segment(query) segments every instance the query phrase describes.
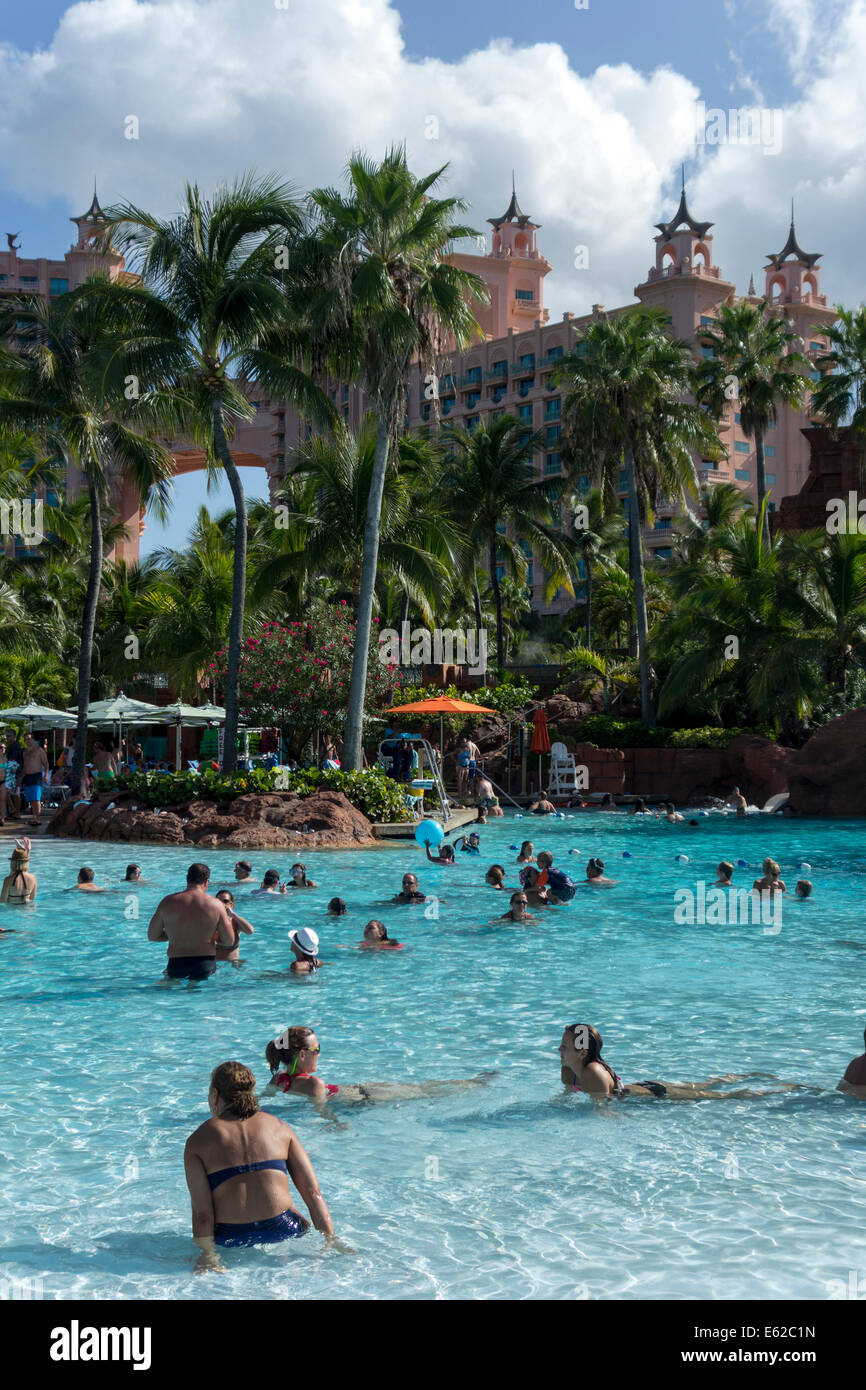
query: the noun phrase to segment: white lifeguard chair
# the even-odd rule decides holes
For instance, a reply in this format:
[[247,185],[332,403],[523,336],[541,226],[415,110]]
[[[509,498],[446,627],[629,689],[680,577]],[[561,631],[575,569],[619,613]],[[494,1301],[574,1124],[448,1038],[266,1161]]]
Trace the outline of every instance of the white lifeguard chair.
[[564,744],[560,742],[552,743],[550,754],[550,763],[548,787],[548,795],[562,795],[574,793],[579,790],[577,783],[577,768],[574,754],[569,754]]

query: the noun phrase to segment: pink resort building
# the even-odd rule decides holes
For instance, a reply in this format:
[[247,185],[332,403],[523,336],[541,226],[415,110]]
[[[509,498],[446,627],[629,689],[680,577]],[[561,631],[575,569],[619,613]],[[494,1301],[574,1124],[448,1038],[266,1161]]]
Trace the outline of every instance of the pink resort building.
[[[695,360],[712,350],[701,343],[701,330],[712,326],[721,306],[742,298],[714,260],[712,223],[697,221],[689,211],[684,185],[679,204],[670,221],[657,223],[654,262],[633,292],[636,299],[610,310],[595,304],[584,314],[567,313],[552,323],[544,306],[544,281],[552,268],[537,246],[538,225],[520,210],[514,189],[504,214],[490,218],[489,248],[451,253],[453,262],[481,276],[489,287],[490,303],[476,308],[483,339],[463,351],[444,354],[436,377],[440,418],[473,429],[492,414],[510,411],[544,434],[544,448],[534,460],[538,475],[553,479],[563,476],[559,446],[563,396],[552,377],[558,363],[594,316],[623,313],[639,303],[665,312],[674,336],[694,342]],[[745,298],[757,304],[763,297],[791,320],[811,360],[824,350],[824,332],[837,316],[820,289],[818,253],[805,252],[798,243],[792,216],[789,234],[780,252],[767,255],[761,296],[751,280]],[[121,256],[95,254],[91,245],[99,229],[101,211],[95,193],[90,209],[72,220],[79,235],[62,261],[25,259],[9,237],[9,250],[0,253],[0,293],[59,294],[80,283],[98,261],[114,277],[124,270]],[[272,493],[296,448],[314,428],[287,404],[252,396],[257,417],[238,428],[233,451],[238,464],[266,468]],[[812,424],[809,413],[782,409],[764,444],[770,505],[774,511],[784,496],[799,493],[808,473],[810,452],[803,430]],[[731,482],[755,497],[754,448],[741,430],[735,399],[720,430],[727,457],[720,462],[694,460],[701,483]],[[135,562],[145,518],[120,477],[113,486],[114,510],[127,527],[128,539],[115,547],[114,556]],[[644,533],[648,548],[662,558],[669,556],[677,521],[676,509],[662,502]],[[407,421],[411,427],[433,426],[434,408],[422,370],[416,368],[410,382]],[[528,555],[533,608],[542,613],[562,612],[574,602],[563,592],[545,601],[545,574],[533,557]],[[350,428],[358,427],[366,405],[361,392],[335,381],[329,383],[330,394]],[[201,452],[179,445],[174,451],[178,474],[203,467]],[[69,477],[70,492],[78,491],[81,479]]]

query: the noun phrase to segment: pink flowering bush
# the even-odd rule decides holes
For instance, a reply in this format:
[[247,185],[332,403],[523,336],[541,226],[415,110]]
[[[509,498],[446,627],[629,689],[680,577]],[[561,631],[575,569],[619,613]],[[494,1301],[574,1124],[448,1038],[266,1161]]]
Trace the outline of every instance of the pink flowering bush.
[[[248,637],[242,645],[239,686],[241,720],[247,724],[281,728],[294,751],[300,753],[308,739],[317,732],[341,735],[346,714],[354,648],[356,626],[349,605],[312,604],[306,619],[287,623],[264,622],[256,635]],[[396,701],[400,678],[399,667],[379,661],[378,631],[374,625],[370,646],[364,711],[369,715],[378,715]],[[219,651],[208,669],[208,679],[225,686],[227,652]]]

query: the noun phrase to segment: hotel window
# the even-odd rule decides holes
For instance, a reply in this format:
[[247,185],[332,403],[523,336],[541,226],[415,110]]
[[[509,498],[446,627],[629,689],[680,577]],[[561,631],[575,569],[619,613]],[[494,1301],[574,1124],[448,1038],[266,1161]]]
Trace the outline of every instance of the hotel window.
[[562,403],[561,398],[556,398],[545,402],[545,419],[557,419],[561,418],[562,408]]
[[740,412],[735,412],[734,416],[734,420],[737,424],[741,423],[741,417]]
[[431,414],[431,402],[425,402],[422,406],[422,419],[425,421],[429,421]]
[[765,476],[765,481],[766,485],[770,486],[775,485],[776,479],[776,474],[766,473]]
[[531,302],[533,301],[533,294],[532,290],[520,289],[515,290],[515,298],[520,301]]
[[532,423],[533,418],[533,405],[531,404],[519,406],[519,417],[521,421]]
[[439,386],[440,392],[450,391],[454,389],[454,380],[453,375],[449,374],[442,377],[439,382]]
[[776,453],[775,446],[765,446],[764,453],[765,457],[769,457],[774,458]]
[[491,373],[498,375],[507,375],[508,365],[507,360],[499,360],[492,364]]
[[466,427],[468,432],[474,432],[479,426],[481,422],[481,418],[480,415],[475,415],[466,418]]
[[467,393],[466,401],[466,407],[471,410],[477,405],[480,399],[481,393],[476,391]]
[[505,393],[504,388],[499,387],[491,391],[491,398],[493,402],[498,404],[502,399]]
[[735,478],[740,481],[749,482],[751,481],[751,473],[749,470],[737,469],[735,472]]
[[466,382],[469,384],[475,384],[480,383],[482,370],[480,366],[471,367],[466,374]]
[[735,441],[735,452],[743,454],[743,453],[748,454],[751,452],[751,444],[747,441]]
[[526,582],[528,587],[532,587],[534,583],[534,565],[531,561],[527,568]]
[[20,276],[20,281],[22,285],[38,285],[38,276],[24,276]]
[[455,404],[455,396],[451,396],[444,399],[442,403],[442,411],[443,415],[448,415]]
[[654,525],[654,531],[666,531],[672,529],[672,519],[668,517],[657,519]]
[[497,564],[496,569],[496,576],[497,580],[501,582],[505,577],[506,571],[504,565]]
[[706,316],[700,316],[700,327],[707,327],[714,326],[716,322],[714,318]]
[[581,475],[578,480],[578,492],[585,492],[590,490],[590,480],[589,475]]
[[559,453],[552,453],[545,456],[545,475],[559,474],[561,471],[561,458]]
[[823,374],[822,372],[816,369],[812,369],[810,372],[810,377],[813,382],[819,382],[822,380]]
[[50,295],[59,295],[68,292],[68,278],[50,278]]
[[705,344],[701,344],[701,355],[704,360],[714,360],[716,355],[714,348]]
[[671,547],[659,547],[654,552],[657,557],[666,559],[671,557],[672,553]]
[[564,354],[564,347],[560,345],[551,348],[547,355],[549,361],[560,360]]
[[822,352],[826,352],[826,345],[816,341],[810,341],[809,347],[811,351]]
[[534,370],[535,366],[535,353],[527,353],[520,356],[518,364],[520,368]]
[[561,425],[552,425],[545,428],[545,441],[548,446],[556,443],[561,435],[562,429]]

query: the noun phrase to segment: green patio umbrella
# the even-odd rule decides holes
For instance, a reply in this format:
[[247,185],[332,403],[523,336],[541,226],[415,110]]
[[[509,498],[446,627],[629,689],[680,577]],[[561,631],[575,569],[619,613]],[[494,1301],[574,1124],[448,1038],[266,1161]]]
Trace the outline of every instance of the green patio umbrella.
[[211,704],[196,707],[180,701],[170,705],[158,707],[157,714],[139,716],[129,721],[133,724],[169,724],[177,729],[176,744],[176,770],[180,770],[180,758],[181,746],[180,731],[183,726],[201,726],[225,721],[226,713],[224,708]]

